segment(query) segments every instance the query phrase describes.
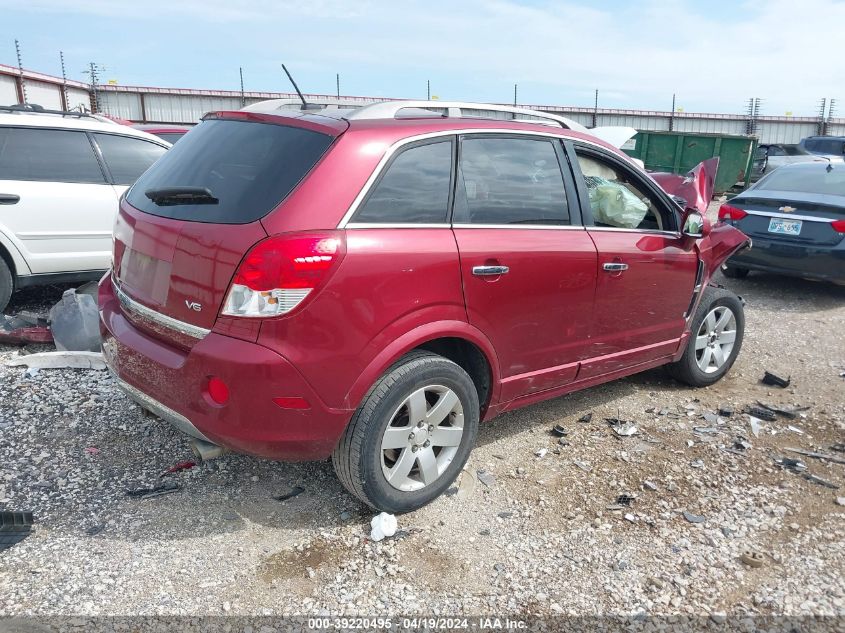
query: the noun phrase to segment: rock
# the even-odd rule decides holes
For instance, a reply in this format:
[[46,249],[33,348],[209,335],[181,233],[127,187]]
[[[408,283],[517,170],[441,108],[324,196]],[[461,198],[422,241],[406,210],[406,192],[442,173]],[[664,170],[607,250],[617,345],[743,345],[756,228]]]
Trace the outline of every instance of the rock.
[[710,618],[715,624],[720,625],[725,623],[727,619],[726,613],[722,612],[711,612],[709,616]]

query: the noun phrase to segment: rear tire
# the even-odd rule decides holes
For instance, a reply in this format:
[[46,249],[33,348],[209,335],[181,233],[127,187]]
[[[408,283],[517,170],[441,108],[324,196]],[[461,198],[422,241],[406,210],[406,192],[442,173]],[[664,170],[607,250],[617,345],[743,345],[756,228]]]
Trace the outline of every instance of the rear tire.
[[700,303],[691,322],[691,334],[683,355],[678,362],[666,365],[666,372],[677,380],[693,387],[702,387],[712,385],[723,377],[729,370],[735,361],[741,349],[744,331],[744,312],[742,303],[736,295],[723,288],[716,288],[708,286],[705,290]]
[[723,265],[721,268],[723,275],[728,278],[732,278],[739,279],[747,277],[750,271],[746,268],[727,265]]
[[0,314],[6,308],[10,300],[14,287],[13,279],[10,268],[1,255],[0,257]]
[[415,351],[400,359],[374,384],[353,416],[332,457],[337,476],[348,491],[374,509],[394,513],[409,512],[429,503],[445,491],[457,477],[467,460],[476,440],[480,411],[477,391],[469,375],[455,363],[431,352]]

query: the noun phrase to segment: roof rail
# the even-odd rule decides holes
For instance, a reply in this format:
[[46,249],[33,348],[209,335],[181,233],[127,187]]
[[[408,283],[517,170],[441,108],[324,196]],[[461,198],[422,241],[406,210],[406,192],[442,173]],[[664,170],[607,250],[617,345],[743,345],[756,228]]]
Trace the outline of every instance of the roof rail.
[[[581,132],[588,132],[587,128],[579,123],[568,118],[532,109],[494,104],[463,102],[413,100],[382,102],[364,106],[344,116],[349,120],[370,119],[389,119],[396,118],[401,111],[406,109],[445,110],[443,117],[465,117],[463,110],[489,111],[513,114],[512,120],[549,125],[554,125]],[[519,117],[533,117],[539,120],[527,120]],[[470,115],[470,118],[485,118],[477,116]]]
[[98,118],[91,114],[86,112],[57,110],[47,109],[37,104],[25,103],[23,104],[17,104],[6,106],[0,106],[0,111],[9,112],[17,112],[33,114],[51,114],[65,116],[71,116],[79,118],[84,117]]

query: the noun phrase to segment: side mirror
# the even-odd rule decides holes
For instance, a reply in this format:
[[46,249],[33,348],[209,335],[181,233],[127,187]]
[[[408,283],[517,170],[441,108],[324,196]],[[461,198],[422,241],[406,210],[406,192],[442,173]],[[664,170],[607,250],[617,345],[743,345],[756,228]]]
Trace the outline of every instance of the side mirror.
[[697,239],[705,236],[707,232],[707,223],[704,217],[696,211],[691,211],[685,215],[682,233],[685,236]]

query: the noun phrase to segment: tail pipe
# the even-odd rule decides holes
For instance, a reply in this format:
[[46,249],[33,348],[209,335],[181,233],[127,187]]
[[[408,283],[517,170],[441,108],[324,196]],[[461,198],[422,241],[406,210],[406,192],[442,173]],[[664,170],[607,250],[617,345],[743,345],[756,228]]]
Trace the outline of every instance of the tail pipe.
[[191,438],[191,445],[192,451],[197,458],[203,462],[205,462],[219,457],[226,453],[226,449],[218,445],[196,438]]

